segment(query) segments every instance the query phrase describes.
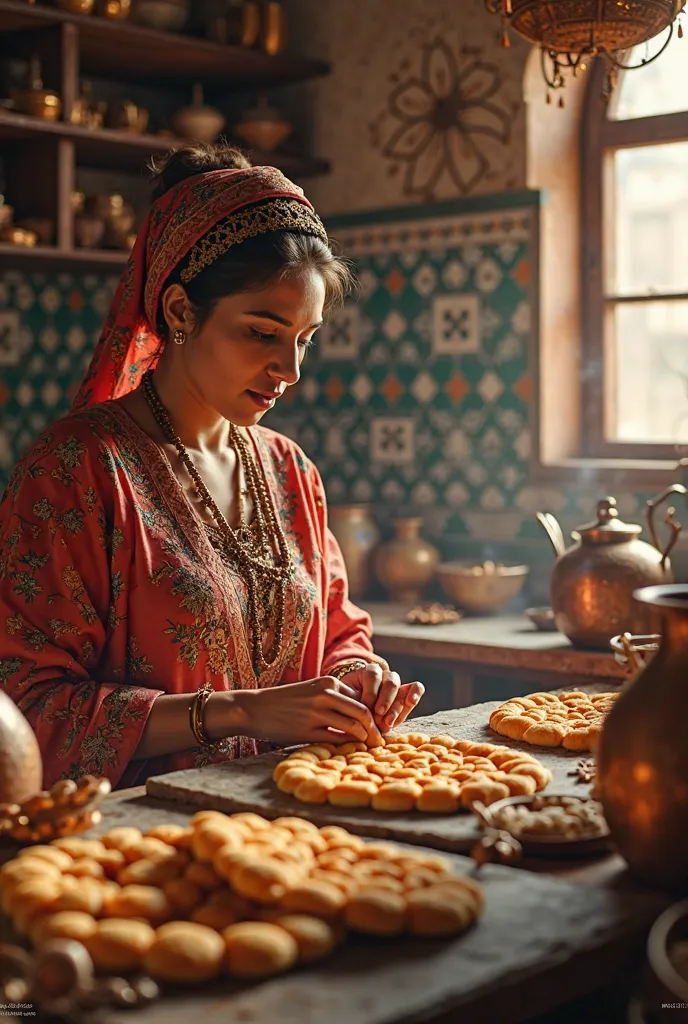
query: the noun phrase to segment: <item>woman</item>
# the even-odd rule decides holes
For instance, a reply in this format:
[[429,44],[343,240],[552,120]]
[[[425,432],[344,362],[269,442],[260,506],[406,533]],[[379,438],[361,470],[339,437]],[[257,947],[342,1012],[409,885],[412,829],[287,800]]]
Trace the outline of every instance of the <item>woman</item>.
[[348,268],[332,252],[323,226],[300,189],[271,167],[252,168],[238,151],[225,147],[184,147],[170,156],[157,174],[155,202],[139,234],[72,414],[55,424],[31,447],[14,472],[0,510],[0,680],[35,729],[45,762],[45,785],[90,771],[120,785],[139,783],[148,775],[256,752],[259,739],[277,743],[356,740],[371,742],[407,716],[423,694],[421,683],[403,684],[372,651],[370,619],[349,602],[342,558],[327,525],[324,489],[315,468],[292,441],[256,425],[300,374],[300,365],[328,308],[342,299],[351,283]]

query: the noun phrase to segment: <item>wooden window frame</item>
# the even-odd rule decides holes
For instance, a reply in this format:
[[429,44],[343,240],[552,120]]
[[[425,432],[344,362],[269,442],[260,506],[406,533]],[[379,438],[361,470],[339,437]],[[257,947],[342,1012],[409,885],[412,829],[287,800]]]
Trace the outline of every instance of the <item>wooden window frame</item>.
[[[582,347],[583,367],[581,437],[583,458],[676,461],[680,453],[677,445],[627,443],[608,441],[605,420],[608,404],[609,370],[605,340],[605,321],[614,303],[646,301],[650,296],[610,296],[605,294],[606,231],[609,219],[604,198],[610,195],[613,153],[619,149],[657,144],[688,141],[688,111],[626,120],[613,120],[608,117],[608,102],[603,98],[605,69],[602,60],[597,60],[591,69],[582,117],[581,174],[582,319]],[[652,299],[687,300],[688,294],[652,295]]]

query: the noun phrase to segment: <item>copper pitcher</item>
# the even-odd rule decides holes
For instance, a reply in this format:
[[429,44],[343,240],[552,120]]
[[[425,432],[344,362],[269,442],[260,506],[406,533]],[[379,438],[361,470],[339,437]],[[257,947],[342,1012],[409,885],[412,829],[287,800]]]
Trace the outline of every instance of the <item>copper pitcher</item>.
[[596,521],[578,528],[572,535],[575,544],[567,549],[559,523],[549,514],[538,513],[537,517],[547,532],[557,555],[551,578],[551,602],[558,630],[578,646],[607,650],[611,636],[623,633],[650,634],[647,609],[633,600],[633,591],[641,587],[671,582],[673,578],[668,558],[682,527],[675,520],[673,507],[667,511],[666,522],[670,529],[669,541],[662,550],[654,520],[655,510],[672,494],[686,491],[679,485],[675,485],[661,496],[648,503],[648,526],[652,544],[640,539],[642,526],[623,522],[619,517],[615,499],[609,496],[598,503]]
[[661,622],[661,644],[653,659],[627,685],[606,719],[600,738],[597,754],[596,784],[615,845],[637,877],[650,885],[688,893],[688,743],[685,735],[688,715],[688,585],[665,585],[642,589],[633,596]]

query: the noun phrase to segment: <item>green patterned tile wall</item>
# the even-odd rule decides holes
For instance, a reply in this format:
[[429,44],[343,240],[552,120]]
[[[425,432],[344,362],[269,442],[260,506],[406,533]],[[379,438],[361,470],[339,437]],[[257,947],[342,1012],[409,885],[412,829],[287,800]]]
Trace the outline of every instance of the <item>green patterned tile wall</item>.
[[[301,381],[265,422],[295,438],[320,467],[331,503],[368,502],[382,521],[397,513],[420,512],[429,535],[443,538],[446,551],[460,553],[473,542],[486,554],[493,550],[485,542],[545,549],[533,512],[542,507],[562,515],[568,526],[590,517],[598,496],[574,480],[567,490],[536,490],[530,483],[532,360],[537,302],[537,251],[539,194],[526,192],[337,218],[330,228],[357,269],[361,295],[334,315],[308,356]],[[0,277],[0,476],[3,481],[30,440],[46,425],[68,409],[70,396],[84,371],[116,283],[115,278],[26,275],[13,272]],[[623,514],[636,515],[646,495],[618,495]]]
[[42,429],[69,410],[71,397],[87,366],[102,323],[108,311],[117,279],[100,275],[75,277],[68,275],[27,274],[11,271],[0,275],[0,483],[3,487],[12,468],[24,450]]
[[[357,268],[360,297],[333,316],[306,362],[301,383],[270,416],[269,423],[298,440],[321,468],[331,503],[367,502],[383,520],[391,513],[421,512],[429,534],[446,539],[450,551],[459,551],[467,541],[543,540],[533,513],[539,508],[550,509],[572,525],[590,517],[598,497],[575,479],[566,490],[533,489],[529,477],[537,302],[539,193],[523,192],[337,218],[329,223],[333,234]],[[635,514],[646,495],[619,495],[624,514]]]

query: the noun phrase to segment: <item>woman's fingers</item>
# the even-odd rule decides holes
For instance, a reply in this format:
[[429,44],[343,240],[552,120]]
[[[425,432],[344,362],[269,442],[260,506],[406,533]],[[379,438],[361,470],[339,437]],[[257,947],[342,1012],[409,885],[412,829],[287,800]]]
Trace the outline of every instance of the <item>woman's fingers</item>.
[[379,692],[374,707],[375,714],[378,720],[382,719],[387,713],[395,702],[401,686],[401,680],[398,673],[390,671],[385,671],[382,676]]
[[332,691],[342,694],[355,701],[360,701],[359,693],[355,688],[334,677],[323,677],[323,691],[328,692]]
[[359,670],[356,675],[358,687],[358,692],[356,696],[365,706],[372,709],[376,704],[384,679],[383,669],[377,664],[371,663],[364,669]]
[[418,682],[401,685],[395,700],[384,718],[383,727],[387,731],[402,723],[415,708],[425,692],[424,686]]
[[368,743],[368,730],[364,724],[332,708],[322,709],[319,721],[315,727],[319,730],[335,730],[340,735],[336,737],[329,731],[330,737],[336,742],[345,742],[351,740]]
[[[372,746],[379,745],[382,738],[369,709],[357,700],[350,698],[339,690],[327,690],[325,696],[327,702],[324,706],[349,720],[353,720],[362,726],[365,734],[361,739]],[[329,722],[335,728],[342,727]]]

